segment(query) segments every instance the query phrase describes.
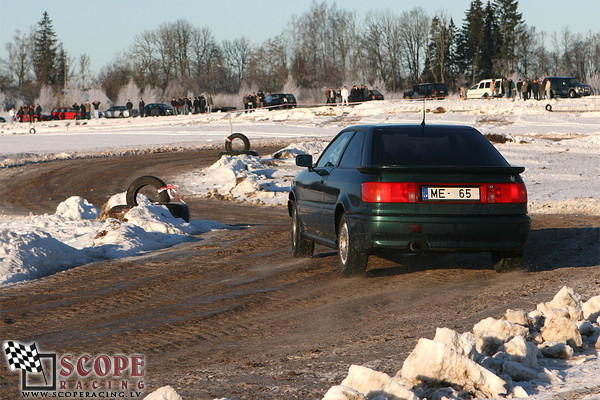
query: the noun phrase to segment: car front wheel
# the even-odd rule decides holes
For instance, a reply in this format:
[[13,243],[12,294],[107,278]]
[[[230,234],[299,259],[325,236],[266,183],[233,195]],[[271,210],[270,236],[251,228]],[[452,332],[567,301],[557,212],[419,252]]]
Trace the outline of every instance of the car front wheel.
[[363,274],[365,273],[368,261],[368,254],[357,250],[357,246],[355,234],[349,226],[346,214],[344,214],[340,220],[338,232],[338,259],[339,269],[343,277],[349,277]]
[[302,230],[297,211],[295,204],[292,211],[292,230],[291,234],[292,244],[292,250],[293,256],[297,258],[304,257],[309,257],[313,255],[314,249],[314,242],[303,237],[302,234]]

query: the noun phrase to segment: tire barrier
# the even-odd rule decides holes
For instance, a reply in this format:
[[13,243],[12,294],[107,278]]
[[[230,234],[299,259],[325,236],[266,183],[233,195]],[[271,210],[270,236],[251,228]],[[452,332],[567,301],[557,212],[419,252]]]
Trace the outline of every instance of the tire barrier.
[[35,134],[36,132],[35,128],[30,128],[29,131],[30,134]]
[[[130,185],[127,190],[126,195],[126,201],[128,205],[133,207],[138,205],[137,199],[137,195],[141,189],[147,186],[153,186],[156,190],[158,194],[158,198],[155,202],[159,204],[163,204],[168,203],[170,199],[167,191],[160,191],[160,189],[165,187],[168,185],[165,182],[158,178],[153,176],[143,176],[134,180]],[[152,198],[151,201],[155,201]]]
[[547,111],[552,112],[552,105],[550,104],[546,104],[545,109]]
[[[225,155],[235,156],[244,154],[249,155],[258,156],[258,153],[256,151],[250,150],[250,142],[248,138],[244,134],[240,133],[234,133],[225,139],[225,152],[219,153],[219,158]],[[232,144],[234,140],[240,141],[241,140],[243,144],[243,150],[235,150]]]
[[[167,185],[162,179],[152,176],[143,176],[134,180],[129,186],[126,193],[126,205],[118,205],[109,210],[109,215],[118,215],[122,216],[132,208],[138,205],[137,196],[140,191],[147,186],[153,187],[156,191],[157,195],[157,199],[149,199],[155,204],[164,205],[175,218],[182,218],[186,222],[190,222],[190,213],[188,205],[175,194],[173,185]],[[169,202],[173,197],[177,198],[181,202]]]
[[238,139],[242,141],[244,146],[243,150],[240,150],[246,152],[250,150],[250,144],[249,140],[244,134],[238,133],[234,133],[227,137],[227,138],[225,142],[225,148],[226,152],[230,154],[234,153],[238,153],[241,151],[234,151],[233,148],[232,144],[233,140],[234,140]]

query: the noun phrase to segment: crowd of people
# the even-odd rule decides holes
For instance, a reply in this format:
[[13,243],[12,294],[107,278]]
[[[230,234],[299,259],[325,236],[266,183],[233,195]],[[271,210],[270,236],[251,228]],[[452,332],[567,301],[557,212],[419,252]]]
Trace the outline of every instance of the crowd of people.
[[33,122],[41,120],[42,110],[41,106],[38,103],[37,106],[29,105],[22,105],[17,111],[13,106],[9,111],[9,117],[11,122],[13,123],[17,121],[20,122]]
[[331,88],[327,88],[325,92],[326,104],[344,104],[362,102],[366,100],[369,93],[368,87],[364,85],[354,85],[349,92],[346,85],[345,87],[336,90]]
[[[170,104],[174,111],[174,115],[183,115],[203,113],[211,113],[213,109],[214,105],[213,99],[211,94],[209,94],[205,97],[204,95],[195,96],[192,98],[187,97],[176,99],[178,98],[173,97]],[[139,109],[140,111],[140,116],[145,116],[143,111],[144,107],[143,99],[140,99]]]
[[[492,79],[490,87],[491,92],[489,98],[504,97],[508,99],[521,99],[525,101],[531,99],[538,100],[551,99],[551,83],[549,79],[530,78],[520,79],[516,82],[511,79],[504,78],[497,80]],[[460,95],[462,99],[467,99],[467,89],[461,86],[460,91]]]
[[258,93],[245,94],[243,98],[243,104],[245,110],[257,108],[261,108],[265,106],[265,95],[261,89]]

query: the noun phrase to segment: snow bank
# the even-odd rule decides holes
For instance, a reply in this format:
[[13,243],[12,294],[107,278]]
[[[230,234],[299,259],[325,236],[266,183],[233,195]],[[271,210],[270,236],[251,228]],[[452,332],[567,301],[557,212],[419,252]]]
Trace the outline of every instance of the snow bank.
[[471,332],[460,334],[448,328],[438,329],[433,340],[422,338],[404,362],[402,369],[393,377],[361,366],[351,365],[347,378],[338,385],[332,387],[322,399],[327,400],[366,399],[398,399],[431,398],[442,399],[499,398],[514,398],[549,399],[563,390],[571,390],[578,386],[600,388],[600,363],[597,352],[600,347],[600,296],[593,297],[586,302],[572,289],[563,287],[550,302],[538,305],[537,310],[529,313],[519,310],[508,310],[501,319],[488,318],[477,323]]
[[[145,204],[132,208],[126,215],[127,222],[111,219],[103,221],[98,220],[99,210],[83,198],[74,196],[59,204],[54,215],[0,218],[0,285],[38,278],[69,268],[100,260],[137,255],[143,252],[168,247],[187,240],[191,240],[194,236],[216,229],[226,229],[226,225],[213,221],[196,220],[186,224],[182,219],[173,217],[165,206]],[[112,197],[107,204],[124,204],[125,192]]]
[[285,205],[287,200],[293,178],[303,169],[295,165],[295,156],[301,154],[310,154],[316,157],[321,153],[328,143],[323,141],[312,141],[304,143],[296,143],[280,150],[270,157],[260,157],[248,155],[230,156],[224,155],[215,163],[209,167],[190,172],[182,177],[178,181],[183,193],[200,195],[206,197],[249,202],[254,204]]

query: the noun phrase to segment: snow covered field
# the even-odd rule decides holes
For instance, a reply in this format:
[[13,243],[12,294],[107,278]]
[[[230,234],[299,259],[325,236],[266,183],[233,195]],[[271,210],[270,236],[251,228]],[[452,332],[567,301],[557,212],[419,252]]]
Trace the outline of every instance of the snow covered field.
[[[300,151],[317,155],[331,138],[343,127],[366,123],[420,123],[425,107],[427,123],[464,124],[473,126],[485,134],[500,135],[508,141],[494,144],[511,164],[527,167],[523,177],[528,189],[530,212],[600,215],[600,97],[590,97],[585,99],[515,102],[502,99],[462,101],[456,98],[441,101],[419,102],[403,101],[367,103],[353,107],[318,107],[289,110],[151,118],[36,123],[36,134],[29,134],[30,124],[0,124],[0,178],[5,168],[57,159],[67,159],[188,148],[223,147],[224,139],[232,132],[244,133],[254,144],[293,144],[276,157],[225,157],[207,169],[188,172],[172,183],[180,186],[179,193],[185,196],[215,196],[261,204],[281,205],[285,203],[292,177],[300,170],[294,165],[292,156]],[[33,279],[64,269],[98,260],[132,255],[172,245],[214,229],[227,229],[225,225],[212,221],[192,221],[187,223],[173,217],[161,206],[146,205],[131,211],[127,223],[110,220],[103,222],[96,220],[99,210],[81,197],[73,197],[60,204],[54,215],[7,216],[0,209],[0,286]],[[576,359],[566,376],[550,381],[549,390],[566,390],[570,388],[593,387],[600,385],[600,364],[595,355]],[[529,398],[543,400],[552,398],[547,392]],[[115,194],[114,204],[124,203],[122,194]],[[545,104],[552,104],[553,112],[545,111]]]

